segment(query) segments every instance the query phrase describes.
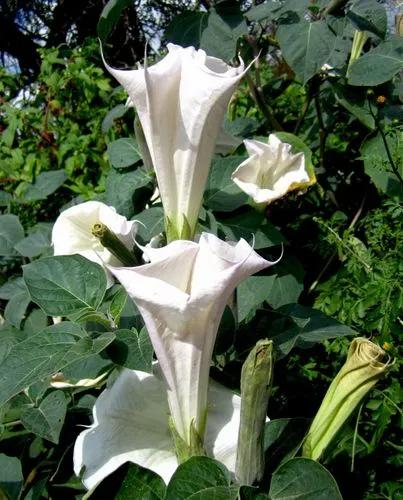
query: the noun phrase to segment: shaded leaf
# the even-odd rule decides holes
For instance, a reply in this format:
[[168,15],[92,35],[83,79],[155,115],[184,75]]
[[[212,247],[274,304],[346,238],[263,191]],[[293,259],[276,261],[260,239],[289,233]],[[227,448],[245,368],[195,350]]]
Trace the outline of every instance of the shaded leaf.
[[135,164],[141,160],[141,155],[138,147],[136,141],[132,138],[121,138],[117,140],[112,142],[108,146],[107,150],[109,159],[113,167],[118,169],[127,167]]
[[242,322],[246,319],[250,319],[251,313],[254,313],[259,306],[269,297],[277,276],[273,275],[271,276],[252,276],[241,282],[237,289],[238,322]]
[[149,242],[153,236],[155,236],[164,231],[164,214],[162,206],[153,206],[149,208],[134,216],[133,219],[140,222],[138,229],[138,236],[145,242]]
[[14,246],[21,240],[24,238],[24,230],[19,220],[18,216],[11,214],[7,214],[3,215],[0,215],[0,256],[6,256],[15,254]]
[[65,171],[61,169],[62,170],[57,170],[45,172],[40,173],[37,177],[34,183],[28,185],[24,193],[24,201],[33,201],[42,200],[57,190],[65,181],[68,177]]
[[4,313],[4,317],[9,323],[19,329],[22,319],[24,318],[26,310],[32,299],[26,289],[12,296],[7,304]]
[[114,28],[119,19],[122,12],[126,7],[130,7],[132,4],[132,0],[109,0],[103,9],[99,20],[97,26],[97,32],[98,36],[103,43],[106,40],[110,33]]
[[67,410],[67,402],[63,392],[61,391],[53,391],[42,400],[39,407],[28,408],[24,410],[21,416],[21,421],[25,428],[31,432],[58,445],[60,432],[62,428]]
[[116,339],[107,349],[107,354],[114,363],[127,368],[152,373],[153,348],[148,333],[144,327],[139,333],[135,330],[123,329],[115,331]]
[[109,111],[105,117],[102,122],[102,131],[105,135],[107,133],[109,129],[113,126],[114,120],[115,120],[122,117],[128,111],[129,107],[123,104],[118,104],[120,105],[115,106],[110,110]]
[[0,498],[7,500],[15,500],[19,499],[24,480],[20,461],[15,457],[11,457],[4,454],[0,454]]

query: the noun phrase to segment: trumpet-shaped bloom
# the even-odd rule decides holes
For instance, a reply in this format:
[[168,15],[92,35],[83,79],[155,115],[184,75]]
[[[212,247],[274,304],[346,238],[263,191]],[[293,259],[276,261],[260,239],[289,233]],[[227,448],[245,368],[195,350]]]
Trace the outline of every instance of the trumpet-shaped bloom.
[[305,165],[305,158],[303,153],[291,154],[291,145],[281,141],[273,134],[269,134],[268,144],[254,140],[245,140],[244,142],[249,155],[249,158],[239,165],[232,175],[232,180],[258,204],[267,204],[283,196],[291,190],[310,185],[315,180],[310,178]]
[[136,70],[118,70],[105,65],[109,71],[127,91],[139,117],[156,174],[166,217],[170,220],[170,229],[180,238],[192,238],[195,229],[212,156],[219,131],[230,98],[237,84],[244,72],[243,64],[236,68],[229,66],[219,59],[207,56],[205,52],[191,47],[184,48],[168,43],[168,54],[155,65]]
[[356,338],[351,343],[346,361],[332,382],[312,423],[303,447],[303,455],[316,461],[320,458],[326,448],[344,423],[367,393],[385,373],[390,365],[390,358],[386,363],[382,361],[386,354],[382,348],[365,338]]
[[245,240],[240,240],[236,245],[224,242],[212,234],[202,233],[199,243],[180,240],[171,243],[165,247],[156,249],[148,248],[147,254],[151,262],[142,266],[130,268],[110,268],[116,278],[120,281],[136,304],[145,322],[167,386],[169,407],[175,428],[181,438],[191,447],[191,428],[195,430],[202,440],[204,434],[206,418],[209,371],[217,330],[226,304],[236,286],[246,277],[271,265],[254,251]]
[[102,265],[107,273],[108,280],[108,284],[112,286],[113,280],[111,275],[105,266],[107,264],[116,266],[121,265],[120,261],[106,249],[92,233],[92,227],[97,223],[104,223],[121,241],[128,248],[132,247],[134,242],[133,238],[136,225],[135,221],[128,221],[125,217],[118,214],[114,208],[97,201],[90,201],[71,207],[62,212],[57,219],[53,227],[52,236],[52,242],[54,250],[54,255],[66,255],[79,254],[90,260]]
[[[152,470],[168,482],[178,464],[171,435],[168,426],[168,408],[165,384],[158,375],[152,375],[139,371],[123,370],[112,386],[104,390],[97,400],[93,410],[94,423],[91,427],[81,433],[76,440],[74,451],[74,470],[78,476],[82,470],[82,479],[85,486],[90,490],[124,463],[130,461]],[[209,455],[224,463],[230,470],[234,472],[240,409],[240,398],[219,384],[211,382],[209,392],[209,420],[207,424],[205,446]]]

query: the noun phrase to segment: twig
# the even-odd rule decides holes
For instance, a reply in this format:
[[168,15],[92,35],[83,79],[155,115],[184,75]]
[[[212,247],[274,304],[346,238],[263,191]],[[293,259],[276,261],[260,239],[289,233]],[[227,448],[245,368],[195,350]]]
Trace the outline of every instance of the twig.
[[312,100],[312,95],[308,94],[302,108],[301,113],[299,117],[294,130],[294,134],[297,135],[308,111],[310,104]]
[[249,74],[246,74],[245,78],[248,84],[252,97],[259,108],[262,112],[266,120],[270,123],[274,130],[278,131],[282,131],[283,129],[282,127],[275,117],[270,107],[266,102],[261,88],[257,88]]
[[322,115],[321,105],[320,104],[319,93],[315,93],[314,100],[319,126],[319,137],[320,143],[319,147],[320,157],[320,164],[323,169],[324,166],[324,156],[326,143],[327,135]]

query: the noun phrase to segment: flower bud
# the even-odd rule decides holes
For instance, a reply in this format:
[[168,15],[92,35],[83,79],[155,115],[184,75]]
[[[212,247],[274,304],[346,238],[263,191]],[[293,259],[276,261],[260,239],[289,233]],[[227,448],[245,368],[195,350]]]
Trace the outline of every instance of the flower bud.
[[384,374],[391,364],[390,357],[384,364],[385,351],[378,345],[364,338],[356,338],[351,343],[345,363],[332,382],[312,423],[303,447],[303,456],[314,460],[318,460],[341,427],[347,419],[353,412],[361,400]]
[[243,484],[252,485],[254,481],[259,480],[263,477],[264,469],[264,435],[267,407],[271,389],[273,369],[273,342],[266,339],[258,342],[249,354],[242,368],[241,381],[241,411],[236,466],[236,477]]

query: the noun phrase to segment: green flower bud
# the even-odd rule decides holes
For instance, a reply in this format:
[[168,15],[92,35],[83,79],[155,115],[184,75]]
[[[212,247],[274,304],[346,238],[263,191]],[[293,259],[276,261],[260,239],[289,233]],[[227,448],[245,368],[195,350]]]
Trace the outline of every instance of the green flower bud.
[[116,257],[125,266],[132,266],[139,265],[135,256],[122,242],[105,224],[99,223],[95,223],[92,228],[92,233],[95,237],[99,239],[100,243]]
[[303,456],[314,460],[318,460],[344,423],[353,412],[361,400],[385,373],[391,364],[390,358],[384,364],[385,351],[378,345],[364,338],[356,338],[351,342],[346,362],[332,382],[311,425],[303,447]]

